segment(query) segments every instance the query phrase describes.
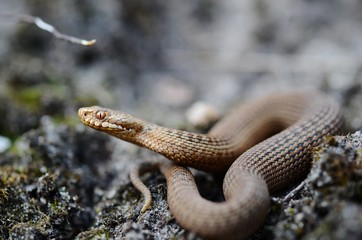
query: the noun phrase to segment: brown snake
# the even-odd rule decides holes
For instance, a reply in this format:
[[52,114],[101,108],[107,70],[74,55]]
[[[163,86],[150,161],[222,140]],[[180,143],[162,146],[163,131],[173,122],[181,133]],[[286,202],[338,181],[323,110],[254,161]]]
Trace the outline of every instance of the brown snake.
[[[303,178],[310,168],[312,149],[323,141],[324,136],[336,134],[341,128],[342,122],[339,105],[319,92],[307,92],[295,91],[287,93],[269,96],[237,107],[227,115],[206,134],[199,134],[162,127],[145,121],[125,113],[95,106],[79,109],[79,116],[83,123],[93,128],[107,133],[116,137],[150,149],[159,153],[178,164],[161,164],[160,167],[167,180],[169,208],[179,224],[201,236],[211,238],[246,238],[255,232],[263,223],[268,213],[270,202],[270,195]],[[220,203],[212,202],[201,197],[198,191],[193,177],[189,171],[180,165],[189,166],[199,169],[211,171],[218,171],[227,170],[224,180],[223,187],[225,201]]]

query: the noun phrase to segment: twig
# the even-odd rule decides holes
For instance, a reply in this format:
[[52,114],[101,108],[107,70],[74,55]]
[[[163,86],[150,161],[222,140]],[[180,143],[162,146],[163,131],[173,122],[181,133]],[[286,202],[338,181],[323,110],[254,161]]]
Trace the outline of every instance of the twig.
[[301,191],[302,191],[306,184],[306,180],[303,181],[296,187],[283,198],[283,201],[286,202],[290,201],[295,195]]
[[28,23],[36,25],[39,29],[41,29],[50,33],[55,37],[59,39],[67,41],[75,44],[79,44],[85,46],[90,46],[95,44],[96,40],[94,39],[90,40],[86,40],[74,37],[60,32],[53,26],[47,23],[40,18],[25,14],[21,15],[2,13],[0,13],[0,16],[4,16],[15,20],[15,21]]

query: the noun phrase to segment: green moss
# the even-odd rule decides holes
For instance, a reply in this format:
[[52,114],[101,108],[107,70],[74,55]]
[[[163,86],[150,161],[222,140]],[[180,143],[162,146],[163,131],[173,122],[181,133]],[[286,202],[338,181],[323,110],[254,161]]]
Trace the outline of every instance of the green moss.
[[42,101],[45,101],[43,97],[50,96],[54,99],[64,99],[66,95],[66,91],[64,86],[60,85],[50,84],[44,84],[30,87],[15,89],[10,89],[9,91],[12,99],[18,103],[19,105],[24,106],[30,110],[39,110],[39,107],[42,106]]
[[83,232],[76,237],[77,240],[94,239],[113,239],[112,236],[113,235],[109,233],[106,228],[102,227],[97,228],[93,229]]
[[18,91],[17,94],[16,100],[20,102],[19,103],[31,109],[36,109],[40,104],[41,99],[42,95],[42,91],[38,88],[34,87],[35,88],[29,88]]
[[0,202],[1,204],[8,200],[9,198],[9,193],[7,189],[5,188],[0,188]]
[[24,182],[28,177],[29,176],[27,172],[21,171],[11,166],[3,166],[0,168],[0,172],[2,172],[0,180],[2,184],[6,187],[19,184]]
[[11,227],[10,231],[9,231],[11,235],[13,232],[17,232],[21,234],[23,231],[27,231],[29,229],[33,229],[42,234],[42,235],[46,235],[49,228],[51,224],[50,223],[51,220],[50,217],[43,213],[39,211],[36,213],[39,214],[37,218],[27,222],[20,222]]
[[293,208],[288,208],[287,211],[288,214],[293,215],[295,213],[295,209]]

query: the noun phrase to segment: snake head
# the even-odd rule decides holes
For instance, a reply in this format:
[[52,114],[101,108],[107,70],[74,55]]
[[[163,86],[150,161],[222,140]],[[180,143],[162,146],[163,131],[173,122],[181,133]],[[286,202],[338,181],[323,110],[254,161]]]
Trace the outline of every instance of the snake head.
[[126,113],[105,108],[97,106],[93,106],[91,107],[84,107],[79,109],[78,114],[81,121],[86,125],[94,129],[104,132],[121,139],[132,142],[135,140],[135,136],[143,130],[143,125],[141,120],[131,115]]

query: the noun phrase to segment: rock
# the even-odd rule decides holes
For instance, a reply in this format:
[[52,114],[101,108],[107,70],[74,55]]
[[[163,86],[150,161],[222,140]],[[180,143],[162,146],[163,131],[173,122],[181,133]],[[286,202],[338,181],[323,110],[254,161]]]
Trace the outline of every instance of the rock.
[[0,136],[0,153],[5,152],[6,150],[10,148],[11,144],[11,142],[9,138],[2,136]]
[[196,102],[187,110],[186,114],[186,118],[189,123],[198,128],[203,128],[205,129],[210,126],[217,121],[220,117],[220,115],[216,109],[212,106],[211,105],[204,102]]
[[319,239],[323,238],[330,239],[361,239],[362,235],[362,195],[362,134],[358,130],[356,133],[345,136],[329,137],[327,140],[314,155],[316,160],[309,175],[304,182],[304,186],[298,194],[292,199],[285,201],[280,198],[275,199],[274,205],[282,205],[279,212],[280,216],[272,231],[275,239]]

